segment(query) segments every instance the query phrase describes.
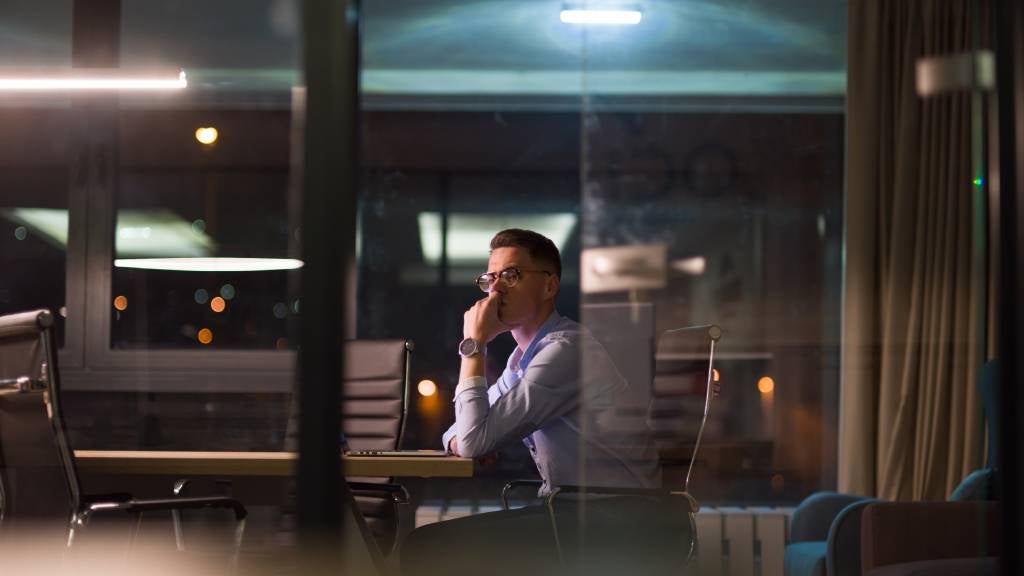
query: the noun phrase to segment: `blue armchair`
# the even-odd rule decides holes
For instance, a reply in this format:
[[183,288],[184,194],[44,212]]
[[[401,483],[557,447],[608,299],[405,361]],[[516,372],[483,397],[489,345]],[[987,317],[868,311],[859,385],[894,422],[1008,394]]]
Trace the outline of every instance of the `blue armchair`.
[[[861,576],[861,527],[864,510],[868,505],[882,501],[869,497],[831,492],[818,492],[808,497],[799,504],[792,517],[789,542],[785,548],[784,570],[785,576]],[[988,459],[989,467],[974,471],[963,480],[949,497],[950,502],[995,500],[994,489],[996,458],[997,451],[994,447],[998,432],[995,419],[994,388],[999,380],[998,364],[993,360],[982,367],[978,381],[979,389],[987,419],[987,425],[990,437]]]

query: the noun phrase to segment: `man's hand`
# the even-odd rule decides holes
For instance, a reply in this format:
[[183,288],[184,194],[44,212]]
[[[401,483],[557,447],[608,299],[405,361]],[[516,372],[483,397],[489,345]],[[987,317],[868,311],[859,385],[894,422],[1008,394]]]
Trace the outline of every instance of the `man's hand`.
[[[475,460],[478,465],[483,466],[488,466],[498,462],[498,452],[496,451],[480,457]],[[453,437],[449,442],[448,449],[449,452],[457,456],[461,456],[458,451],[458,442],[457,437]]]
[[464,337],[477,339],[484,344],[488,343],[498,335],[511,329],[501,321],[498,314],[500,304],[501,294],[493,290],[488,296],[478,301],[464,313]]

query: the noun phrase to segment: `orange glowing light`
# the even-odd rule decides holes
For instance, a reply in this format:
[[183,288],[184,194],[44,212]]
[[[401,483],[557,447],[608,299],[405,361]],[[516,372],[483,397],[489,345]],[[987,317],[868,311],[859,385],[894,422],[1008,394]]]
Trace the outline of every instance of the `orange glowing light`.
[[773,392],[775,384],[773,379],[768,376],[764,376],[759,379],[757,385],[758,390],[763,394],[769,394]]
[[417,389],[420,395],[425,397],[434,396],[437,392],[437,385],[432,381],[428,379],[424,379],[419,382],[417,386]]
[[713,381],[715,382],[719,382],[720,380],[720,375],[717,369],[712,369],[713,377]]
[[220,313],[224,311],[226,307],[226,302],[222,297],[218,296],[213,298],[210,302],[210,307],[212,311],[216,313]]
[[197,338],[200,343],[205,345],[209,345],[213,340],[213,332],[207,328],[203,328],[198,331]]
[[195,132],[195,137],[198,142],[205,145],[213,145],[217,140],[219,135],[218,130],[214,127],[198,127]]
[[126,311],[128,304],[128,299],[123,295],[119,295],[114,299],[113,304],[114,308],[119,311]]

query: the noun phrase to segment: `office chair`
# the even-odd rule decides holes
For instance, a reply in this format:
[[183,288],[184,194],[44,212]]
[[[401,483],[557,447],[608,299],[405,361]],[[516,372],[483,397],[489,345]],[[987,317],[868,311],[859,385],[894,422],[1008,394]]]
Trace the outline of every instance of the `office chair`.
[[131,534],[134,539],[144,511],[223,508],[233,511],[236,523],[232,566],[236,565],[247,514],[245,507],[238,500],[222,497],[205,497],[137,500],[129,494],[89,495],[82,493],[73,452],[67,440],[60,399],[60,386],[52,315],[47,309],[0,316],[0,530],[9,530],[21,525],[38,528],[41,524],[57,528],[52,533],[60,533],[67,547],[72,547],[94,516],[114,512],[134,514],[137,519]]
[[[689,491],[689,486],[713,399],[720,395],[720,384],[714,377],[715,348],[722,335],[722,329],[716,325],[703,325],[664,331],[663,336],[688,332],[704,336],[708,351],[707,371],[703,414],[686,474],[681,490],[607,487],[597,486],[555,486],[544,500],[550,521],[554,543],[559,560],[564,567],[567,563],[568,552],[564,547],[559,529],[556,511],[557,499],[561,496],[571,495],[588,496],[623,496],[646,497],[659,501],[665,506],[677,507],[681,504],[687,516],[689,535],[684,565],[694,557],[698,547],[695,516],[699,509],[699,504]],[[501,494],[503,510],[510,510],[509,495],[514,489],[527,486],[540,488],[540,480],[514,480],[505,485]]]
[[[344,343],[345,369],[341,409],[343,425],[339,438],[339,457],[342,450],[395,450],[400,448],[403,440],[408,408],[410,363],[414,344],[408,340],[393,339],[389,340],[351,340]],[[389,556],[398,548],[403,538],[412,530],[413,522],[408,493],[404,487],[388,478],[348,477],[347,483],[356,503],[356,507],[372,536],[378,551],[384,556]],[[286,451],[297,451],[299,428],[298,399],[294,398],[290,407],[284,445]],[[175,513],[173,520],[179,549],[184,549],[184,532],[180,514]],[[191,479],[178,479],[173,486],[172,491],[175,496],[187,494]],[[291,483],[282,486],[282,500],[289,503],[293,495]],[[285,507],[283,532],[291,531],[287,526],[291,512]],[[231,482],[218,479],[218,484],[229,489]]]

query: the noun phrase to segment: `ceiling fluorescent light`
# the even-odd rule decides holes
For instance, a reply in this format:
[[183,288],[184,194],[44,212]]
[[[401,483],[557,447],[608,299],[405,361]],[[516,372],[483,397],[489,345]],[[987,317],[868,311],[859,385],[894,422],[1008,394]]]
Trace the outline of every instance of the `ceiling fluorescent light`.
[[512,228],[523,228],[535,231],[551,239],[560,251],[564,250],[577,220],[575,213],[541,213],[519,214],[483,213],[449,213],[446,239],[442,237],[442,215],[438,212],[423,212],[418,215],[420,243],[424,261],[431,266],[438,265],[441,259],[442,241],[446,240],[445,245],[448,262],[455,266],[478,266],[487,262],[489,253],[488,246],[492,237],[497,231]]
[[199,272],[239,272],[285,270],[301,268],[304,264],[301,260],[278,258],[244,258],[222,257],[205,257],[203,258],[151,258],[117,259],[113,262],[116,268],[130,268],[152,270]]
[[642,12],[638,9],[596,9],[574,8],[565,8],[560,13],[560,21],[567,24],[592,25],[637,25],[642,19]]
[[145,75],[116,69],[71,69],[57,73],[13,74],[0,72],[0,91],[23,91],[27,92],[50,91],[162,91],[181,90],[188,86],[186,74],[182,69],[173,73]]

